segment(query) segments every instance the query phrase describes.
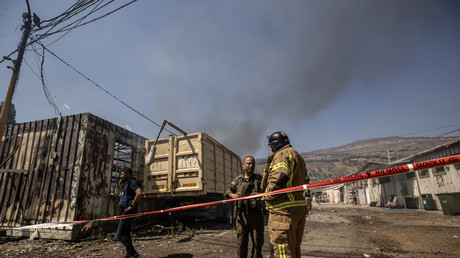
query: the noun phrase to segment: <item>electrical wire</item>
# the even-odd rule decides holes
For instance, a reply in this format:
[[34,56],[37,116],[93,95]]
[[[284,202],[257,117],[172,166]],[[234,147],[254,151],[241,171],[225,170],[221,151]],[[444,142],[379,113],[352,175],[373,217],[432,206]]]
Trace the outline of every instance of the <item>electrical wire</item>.
[[[79,27],[86,25],[103,18],[120,10],[128,6],[137,1],[138,0],[133,0],[114,9],[102,15],[91,20],[81,24],[81,22],[91,15],[107,7],[116,0],[111,0],[106,3],[101,5],[105,0],[79,0],[65,11],[61,14],[51,19],[45,20],[41,22],[39,27],[35,23],[35,29],[32,30],[31,33],[36,33],[43,30],[47,29],[46,33],[37,34],[37,38],[27,43],[27,47],[35,43],[48,37],[56,34],[65,32],[65,34],[60,37],[47,45],[48,46],[56,42],[61,39],[66,35],[72,30]],[[53,31],[58,25],[62,24],[67,21],[80,14],[88,9],[94,6],[96,6],[85,15],[70,23],[61,28],[57,29]],[[6,56],[4,56],[0,63],[6,60],[10,59],[11,56],[19,50],[16,49]]]
[[40,71],[40,75],[37,74],[28,63],[24,58],[24,60],[26,64],[32,72],[37,78],[41,80],[43,90],[46,98],[48,102],[53,108],[56,116],[59,116],[61,113],[58,107],[55,103],[52,97],[51,98],[52,95],[50,91],[45,82],[44,69],[44,51],[43,49],[43,54],[38,53],[38,51],[35,47],[35,45],[32,45],[32,50],[28,50],[31,51],[35,54],[35,60],[41,63],[37,64]]
[[[52,26],[52,28],[47,32],[49,32],[56,26],[61,22],[65,21],[64,18],[60,19],[59,21],[55,22],[57,20],[62,16],[66,17],[70,15],[73,11],[77,10],[77,8],[81,8],[82,3],[86,2],[87,1],[82,1],[80,0],[69,8],[63,13],[56,17],[49,20],[48,20],[49,23],[43,26],[40,26],[39,29],[32,30],[31,32],[35,32],[46,28]],[[11,56],[19,50],[17,49],[13,51],[8,55],[3,57],[3,58],[0,62],[1,63],[6,60],[10,60]],[[35,41],[32,41],[27,44],[27,46],[31,45],[35,43]],[[42,24],[47,21],[41,21]],[[42,38],[38,38],[37,41],[41,39]]]
[[[113,97],[132,110],[156,125],[160,126],[159,124],[151,120],[121,100],[84,75],[80,72],[61,59],[48,49],[39,41],[52,35],[65,32],[66,33],[47,45],[48,47],[61,39],[74,29],[86,25],[103,18],[120,10],[128,6],[137,1],[138,0],[133,0],[117,8],[89,21],[82,23],[86,18],[108,6],[115,1],[111,0],[101,6],[104,0],[79,0],[61,14],[53,18],[42,21],[40,26],[31,31],[35,33],[43,30],[48,29],[45,33],[37,34],[37,37],[27,44],[28,46],[38,42],[43,48],[43,52],[41,66],[41,78],[43,87],[48,100],[52,106],[53,104],[56,112],[56,106],[52,100],[50,101],[49,91],[44,81],[43,69],[44,57],[44,51],[46,50],[57,58],[105,92]],[[92,7],[94,7],[88,13],[74,21],[54,31],[51,31],[59,25],[69,20],[87,10]],[[460,123],[452,125],[401,135],[401,137],[409,135],[441,129],[453,126],[460,125]],[[15,50],[1,60],[0,63],[7,59],[12,55],[18,51]],[[440,137],[460,130],[460,129],[438,136]],[[38,55],[37,51],[34,52]]]
[[[45,38],[54,34],[60,33],[64,31],[65,28],[67,32],[67,33],[75,28],[76,28],[76,26],[69,28],[67,27],[69,27],[76,23],[78,25],[85,19],[90,15],[99,10],[103,8],[109,4],[113,2],[113,0],[112,0],[108,3],[99,8],[99,4],[103,1],[93,2],[89,5],[85,6],[84,9],[80,10],[79,11],[69,15],[66,15],[65,17],[58,21],[53,23],[50,23],[33,31],[33,32],[37,32],[43,29],[52,25],[52,28],[46,32],[42,34],[37,34],[40,41],[41,40]],[[51,30],[61,23],[62,23],[79,14],[87,9],[93,5],[96,5],[89,13],[78,19],[53,32],[50,32]]]
[[[388,151],[391,151],[396,152],[403,149],[400,148],[407,149],[408,147],[421,143],[413,143],[411,144],[405,144],[398,146],[392,148],[392,150],[388,149]],[[451,125],[440,127],[435,129],[431,129],[422,131],[421,132],[431,131],[434,130],[441,129],[458,125],[460,124],[453,124],[455,125]],[[456,129],[447,133],[445,133],[435,137],[433,138],[440,138],[444,136],[460,130],[460,129]],[[387,155],[387,152],[385,152],[377,158],[372,161],[368,161],[371,163],[374,162],[374,163],[379,161],[383,156]],[[405,137],[403,136],[397,136],[400,137]],[[410,134],[406,134],[404,135],[408,135]],[[419,133],[418,131],[417,133]]]
[[456,124],[449,125],[436,128],[430,129],[425,130],[411,133],[408,133],[400,136],[403,137],[409,135],[410,135],[426,132],[442,129],[446,128],[460,125],[460,123],[456,123]]
[[[67,9],[66,11],[56,17],[49,20],[42,21],[39,27],[33,30],[32,31],[32,32],[36,32],[42,30],[46,28],[51,27],[53,28],[77,15],[93,5],[99,3],[97,2],[101,2],[101,0],[96,0],[98,1],[80,1],[75,4]],[[49,29],[48,32],[50,31]]]
[[60,32],[62,32],[76,28],[83,26],[98,20],[107,16],[129,5],[137,1],[138,0],[132,0],[132,1],[120,7],[101,16],[89,21],[82,24],[80,24],[69,29],[63,29],[59,31],[49,34],[50,35]]
[[438,137],[442,137],[446,135],[450,134],[454,132],[460,131],[460,129],[456,129],[456,130],[451,131],[447,133],[441,135]]
[[23,60],[29,68],[34,75],[39,79],[40,79],[40,77],[32,68],[29,64],[26,59],[23,59]]
[[[76,72],[97,87],[127,107],[145,119],[159,127],[161,127],[161,125],[152,120],[119,98],[95,82],[78,70],[77,69],[73,67],[68,63],[44,46],[42,43],[38,42],[38,44],[41,44],[42,48],[51,54],[55,57],[60,61]],[[167,129],[163,129],[174,135],[176,134]]]
[[3,58],[0,62],[1,63],[6,60],[11,60],[11,56],[19,50],[17,49],[15,50],[8,55],[7,56],[3,56]]
[[44,67],[45,53],[45,49],[43,49],[42,56],[41,67],[40,71],[42,86],[44,92],[49,104],[53,106],[55,113],[56,116],[59,116],[60,112],[53,99],[48,88],[45,83],[44,74]]
[[[90,15],[106,7],[115,0],[112,0],[107,3],[99,7],[98,5],[86,15],[79,19],[55,31],[51,32],[52,29],[56,27],[60,23],[61,23],[82,12],[98,2],[102,3],[102,1],[91,1],[84,6],[78,6],[83,10],[73,10],[67,15],[63,18],[56,22],[51,23],[42,27],[45,28],[51,26],[53,27],[43,34],[38,34],[38,41],[58,33],[67,32],[79,27],[86,25],[103,18],[120,10],[128,6],[137,1],[138,0],[133,0],[105,14],[91,20],[87,22],[80,24],[82,21]],[[76,23],[77,25],[69,28],[68,27]],[[36,32],[42,29],[42,28],[32,31]],[[52,43],[51,44],[55,43],[55,41]]]
[[[76,27],[73,27],[68,30],[62,35],[58,38],[52,42],[46,45],[48,47],[53,44],[60,40],[61,39],[69,33]],[[95,11],[98,6],[97,4],[96,6],[91,12],[79,19],[73,23],[70,24],[72,24],[76,23],[78,25],[86,18]]]
[[[25,46],[31,46],[37,57],[41,56],[40,69],[40,77],[36,74],[27,62],[26,63],[35,75],[41,79],[42,84],[45,95],[50,105],[52,105],[56,113],[58,114],[59,110],[51,96],[50,92],[45,82],[44,71],[44,54],[45,50],[99,88],[136,113],[157,126],[161,127],[161,125],[155,122],[132,107],[125,102],[108,91],[59,57],[46,47],[53,44],[64,37],[73,29],[86,25],[103,18],[120,10],[128,6],[137,1],[138,0],[133,0],[125,4],[89,21],[82,23],[85,19],[96,12],[101,10],[115,1],[111,0],[101,6],[104,0],[79,0],[65,11],[61,14],[51,19],[42,21],[40,24],[35,24],[36,28],[31,31],[34,33],[47,29],[46,33],[36,34],[35,38],[31,35],[31,41]],[[67,21],[85,11],[92,6],[95,7],[85,15],[54,31],[53,30],[59,25]],[[64,32],[66,33],[46,46],[41,41],[41,40],[55,34]],[[42,47],[43,53],[40,55],[33,45],[36,43]],[[17,49],[6,56],[0,61],[1,64],[4,60],[11,60],[9,57],[18,51]],[[170,133],[174,134],[171,130],[164,129]]]

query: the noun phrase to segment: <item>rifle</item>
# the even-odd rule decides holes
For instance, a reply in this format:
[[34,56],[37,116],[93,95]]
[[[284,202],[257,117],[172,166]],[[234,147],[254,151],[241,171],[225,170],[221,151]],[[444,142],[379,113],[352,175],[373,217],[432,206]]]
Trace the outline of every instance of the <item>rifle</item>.
[[[232,220],[231,224],[235,225],[234,226],[235,229],[236,227],[236,219],[239,214],[243,212],[248,213],[250,205],[249,204],[249,200],[243,200],[235,202],[233,212]],[[247,187],[242,196],[247,196],[251,194],[254,188],[254,179],[255,177],[253,176],[249,183],[248,187]]]
[[238,204],[237,206],[236,201],[233,205],[233,212],[232,217],[231,224],[233,224],[233,228],[236,229],[236,219],[238,212]]

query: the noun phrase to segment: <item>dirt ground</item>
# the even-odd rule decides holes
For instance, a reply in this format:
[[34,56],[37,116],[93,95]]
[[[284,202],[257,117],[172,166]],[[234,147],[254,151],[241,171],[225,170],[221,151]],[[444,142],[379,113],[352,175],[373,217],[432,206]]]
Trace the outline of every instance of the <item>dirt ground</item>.
[[[315,204],[311,213],[307,218],[304,237],[302,245],[302,257],[460,257],[460,216],[446,216],[440,211],[410,210],[401,210],[364,206],[355,206],[340,204]],[[148,227],[139,228],[134,234],[134,244],[138,252],[144,257],[162,257],[175,258],[198,257],[236,257],[237,242],[235,233],[231,226],[207,221],[178,223],[181,227],[174,228],[152,224]],[[0,238],[0,257],[6,257],[123,257],[124,249],[121,243],[113,240],[113,234],[109,233],[100,238],[75,242],[38,239],[33,240],[25,239]],[[264,257],[268,256],[268,235],[265,231]]]

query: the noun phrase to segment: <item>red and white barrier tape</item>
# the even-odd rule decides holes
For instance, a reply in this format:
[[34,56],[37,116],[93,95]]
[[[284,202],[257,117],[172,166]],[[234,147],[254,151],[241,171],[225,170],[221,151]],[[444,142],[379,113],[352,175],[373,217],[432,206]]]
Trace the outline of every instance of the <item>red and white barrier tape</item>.
[[247,196],[205,203],[188,205],[162,210],[115,216],[92,220],[84,220],[68,222],[57,222],[32,225],[16,228],[14,229],[31,229],[46,228],[63,227],[83,223],[87,223],[82,230],[90,228],[92,223],[98,221],[102,221],[117,220],[126,218],[130,218],[155,214],[159,214],[190,209],[239,201],[242,200],[254,198],[258,198],[269,195],[273,195],[305,190],[308,188],[313,188],[330,185],[379,177],[415,171],[425,169],[449,165],[451,164],[460,163],[460,155],[459,155],[409,164],[390,168],[358,174],[351,175],[335,179],[330,179],[322,181],[274,191]]
[[46,223],[31,225],[15,228],[12,229],[34,229],[49,228],[62,227],[69,226],[77,224],[86,223],[90,222],[89,221],[83,220],[84,221],[80,221],[62,222],[54,222]]

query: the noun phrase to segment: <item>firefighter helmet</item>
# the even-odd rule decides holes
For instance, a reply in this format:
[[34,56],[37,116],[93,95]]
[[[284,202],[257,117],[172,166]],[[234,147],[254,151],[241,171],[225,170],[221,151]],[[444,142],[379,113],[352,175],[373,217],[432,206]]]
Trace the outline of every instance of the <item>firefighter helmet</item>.
[[288,136],[283,132],[281,130],[270,135],[270,136],[268,140],[268,144],[272,150],[274,152],[283,146],[290,143]]

